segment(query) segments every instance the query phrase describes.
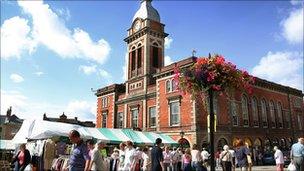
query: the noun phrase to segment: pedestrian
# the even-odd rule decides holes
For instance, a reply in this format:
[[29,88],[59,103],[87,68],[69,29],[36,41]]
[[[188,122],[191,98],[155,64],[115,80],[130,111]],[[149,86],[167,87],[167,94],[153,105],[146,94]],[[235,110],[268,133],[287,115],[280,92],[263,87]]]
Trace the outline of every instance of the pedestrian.
[[187,148],[185,151],[185,153],[182,158],[183,164],[182,162],[183,167],[183,171],[190,171],[192,170],[191,163],[192,155],[191,157],[191,152],[190,148]]
[[200,163],[202,159],[201,160],[201,155],[199,150],[198,149],[196,144],[193,144],[192,151],[191,149],[192,163],[191,161],[192,168],[196,170],[197,171],[203,170],[201,168],[201,167]]
[[304,138],[299,138],[297,143],[293,144],[291,148],[291,161],[296,167],[296,171],[303,171],[304,167],[303,169],[304,148]]
[[216,168],[219,168],[221,163],[220,162],[220,157],[221,149],[218,149],[216,153],[215,154],[216,163],[214,164],[216,164]]
[[245,146],[248,148],[249,152],[249,154],[247,156],[248,170],[248,171],[252,171],[252,166],[253,164],[252,159],[252,155],[250,151],[250,147],[248,143],[246,142],[245,141]]
[[125,154],[125,150],[126,144],[124,143],[120,143],[119,148],[119,165],[118,169],[119,171],[123,171],[124,167]]
[[149,152],[148,147],[144,147],[143,149],[142,158],[143,160],[142,171],[150,171],[151,169],[151,158]]
[[21,144],[19,148],[20,148],[18,152],[13,158],[12,163],[15,163],[15,167],[14,171],[21,171],[25,170],[25,169],[30,162],[31,160],[31,156],[29,150],[26,149],[26,145],[25,144]]
[[221,163],[223,170],[224,171],[231,171],[232,169],[231,170],[232,166],[232,155],[229,150],[229,146],[228,145],[224,145],[223,150],[220,155]]
[[118,149],[115,147],[112,154],[111,153],[110,166],[110,170],[112,171],[116,171],[118,170],[119,158],[119,149]]
[[203,148],[202,153],[201,151],[202,162],[203,160],[203,165],[206,167],[208,167],[208,163],[210,155],[208,151],[207,152],[206,148]]
[[86,142],[89,152],[88,152],[90,157],[92,157],[92,153],[94,149],[95,145],[94,141],[92,140],[87,140],[87,142]]
[[276,163],[276,171],[283,171],[284,165],[284,159],[282,151],[280,149],[279,150],[277,146],[274,146],[274,150],[275,152],[274,156]]
[[164,160],[163,162],[165,170],[166,171],[170,171],[172,170],[171,165],[172,158],[171,153],[169,150],[169,147],[167,146],[165,146],[165,148],[163,152],[163,156]]
[[173,151],[171,152],[172,160],[172,170],[175,171],[179,171],[178,167],[178,163],[180,160],[181,156],[176,147],[173,147]]
[[235,151],[233,149],[229,149],[230,154],[231,152],[232,160],[232,169],[230,170],[235,171],[236,162],[235,161]]
[[242,139],[238,139],[236,142],[235,156],[236,158],[237,165],[240,169],[240,171],[248,171],[247,155],[249,155],[249,153],[250,153],[248,148],[244,145],[244,143]]
[[158,138],[157,138],[155,142],[155,145],[151,151],[152,170],[153,171],[160,171],[165,170],[163,164],[163,159],[164,161],[162,150],[160,147],[162,143],[162,139]]
[[105,160],[103,155],[99,152],[104,148],[105,144],[101,141],[98,141],[95,146],[95,147],[92,152],[91,162],[90,163],[90,167],[89,167],[91,171],[101,171],[106,170]]
[[78,131],[76,130],[72,130],[71,132],[70,130],[69,137],[70,141],[74,144],[74,148],[71,155],[69,159],[69,168],[68,166],[69,171],[77,171],[81,170],[88,171],[89,169],[90,161],[90,157],[88,153],[88,149],[84,142],[80,137],[80,135]]
[[126,142],[125,158],[124,165],[124,169],[122,170],[127,171],[133,171],[135,168],[135,163],[136,151],[134,147],[133,146],[133,142],[129,141]]
[[177,150],[179,155],[179,160],[177,165],[178,171],[181,171],[182,169],[182,164],[183,160],[182,162],[182,157],[184,153],[184,152],[180,146]]

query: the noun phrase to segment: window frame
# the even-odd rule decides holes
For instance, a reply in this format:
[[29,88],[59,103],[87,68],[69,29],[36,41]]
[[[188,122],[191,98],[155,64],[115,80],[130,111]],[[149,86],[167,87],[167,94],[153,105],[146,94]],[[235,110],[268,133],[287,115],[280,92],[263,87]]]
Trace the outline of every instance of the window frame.
[[[156,127],[156,106],[153,106],[149,107],[148,112],[149,110],[149,127],[152,128]],[[154,109],[154,117],[153,117],[155,121],[154,120],[154,125],[152,125],[151,108],[152,109]]]
[[[134,128],[138,128],[139,116],[139,109],[137,108],[132,108],[131,111],[131,127]],[[134,117],[134,113],[132,112],[137,111],[137,115],[136,119]],[[134,124],[135,122],[133,121],[136,120],[136,126]]]
[[[244,94],[243,93],[241,101],[242,107],[243,124],[244,127],[249,127],[250,123],[249,125],[249,112],[248,103],[248,99],[246,95]],[[245,124],[245,120],[247,120],[247,124]],[[245,117],[246,115],[246,119]]]
[[[169,125],[172,126],[179,126],[181,121],[180,118],[181,113],[180,112],[180,104],[181,106],[180,102],[181,103],[179,99],[173,99],[175,100],[171,100],[168,102],[169,118]],[[174,110],[171,109],[173,103],[176,103],[178,108],[178,113],[173,114],[170,112]],[[173,115],[177,115],[177,123],[172,123],[173,119]]]

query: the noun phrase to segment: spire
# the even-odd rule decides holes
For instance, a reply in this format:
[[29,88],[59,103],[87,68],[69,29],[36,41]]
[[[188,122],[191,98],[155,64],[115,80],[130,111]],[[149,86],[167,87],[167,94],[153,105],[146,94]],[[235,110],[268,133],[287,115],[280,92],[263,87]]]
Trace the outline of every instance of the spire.
[[141,0],[141,4],[139,9],[135,14],[133,18],[133,22],[137,19],[135,18],[148,19],[153,20],[159,22],[160,22],[160,17],[158,12],[154,7],[153,9],[152,3],[151,5],[152,0]]

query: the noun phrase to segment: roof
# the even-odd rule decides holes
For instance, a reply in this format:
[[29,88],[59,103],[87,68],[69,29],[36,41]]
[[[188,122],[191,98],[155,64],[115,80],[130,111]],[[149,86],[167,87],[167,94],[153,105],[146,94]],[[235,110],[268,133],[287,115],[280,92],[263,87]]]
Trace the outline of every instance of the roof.
[[160,17],[158,11],[154,8],[152,6],[151,1],[153,0],[142,0],[141,3],[141,5],[139,9],[135,14],[133,18],[133,22],[138,18],[144,19],[148,19],[153,20],[159,22],[160,22]]

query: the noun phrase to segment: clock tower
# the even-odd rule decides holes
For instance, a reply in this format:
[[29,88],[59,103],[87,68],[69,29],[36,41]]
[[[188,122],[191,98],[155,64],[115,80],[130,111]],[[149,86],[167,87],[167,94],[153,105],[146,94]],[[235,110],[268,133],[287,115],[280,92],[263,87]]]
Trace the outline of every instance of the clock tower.
[[139,9],[134,16],[131,26],[128,30],[128,36],[124,40],[127,44],[128,59],[127,66],[126,96],[132,95],[145,94],[147,93],[147,87],[152,84],[155,84],[155,78],[153,78],[153,74],[157,72],[157,70],[164,66],[164,39],[168,34],[164,32],[164,27],[165,25],[160,22],[160,18],[159,14],[156,9],[152,7],[151,0],[141,0],[140,8]]

